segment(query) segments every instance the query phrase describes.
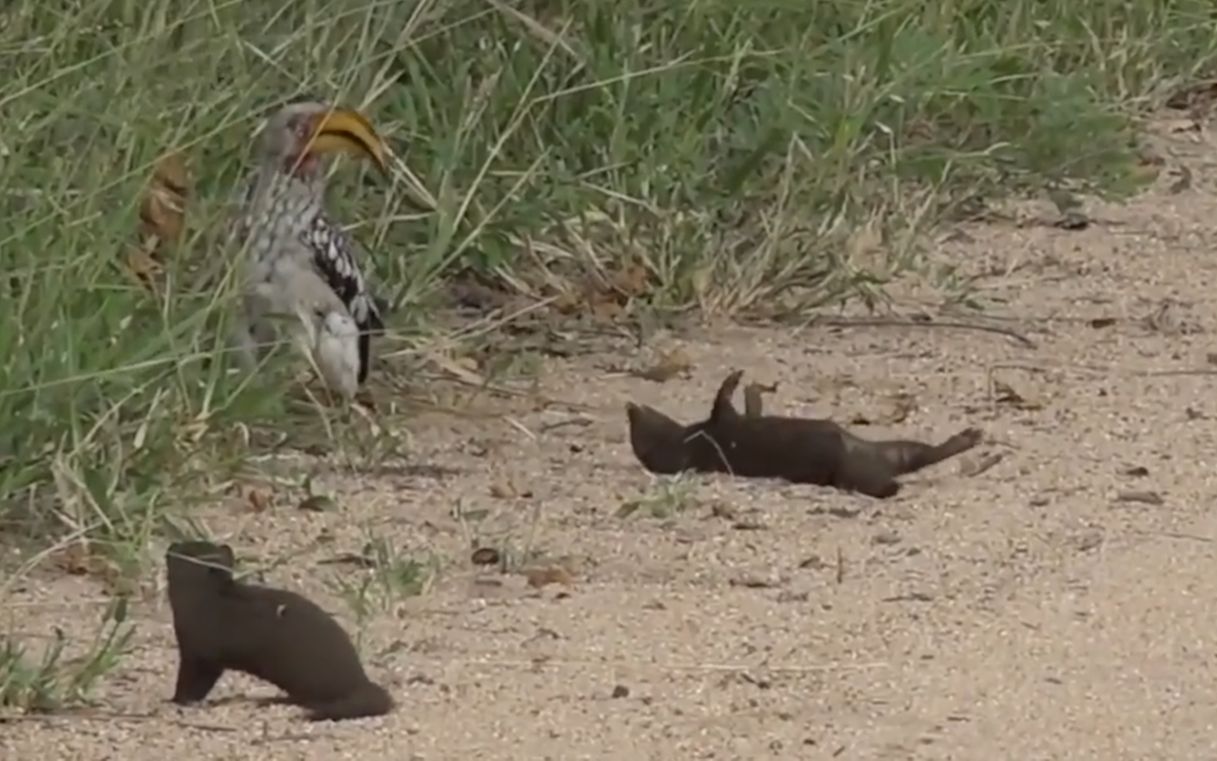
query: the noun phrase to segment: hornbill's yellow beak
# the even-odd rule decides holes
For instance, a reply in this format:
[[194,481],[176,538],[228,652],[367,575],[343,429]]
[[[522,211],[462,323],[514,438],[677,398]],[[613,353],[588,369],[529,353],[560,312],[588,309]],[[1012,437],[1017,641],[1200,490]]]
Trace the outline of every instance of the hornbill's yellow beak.
[[355,110],[338,108],[319,115],[314,124],[312,137],[305,151],[311,153],[342,153],[369,158],[374,162],[382,173],[388,174],[386,159],[387,147],[367,118]]

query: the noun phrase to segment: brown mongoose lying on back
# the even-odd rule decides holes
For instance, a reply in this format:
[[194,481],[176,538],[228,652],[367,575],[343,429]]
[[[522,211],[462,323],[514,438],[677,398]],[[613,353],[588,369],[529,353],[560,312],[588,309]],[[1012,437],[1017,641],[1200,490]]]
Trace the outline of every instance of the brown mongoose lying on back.
[[858,437],[832,421],[762,414],[759,388],[749,388],[745,415],[738,414],[731,400],[743,373],[735,370],[721,383],[708,419],[685,426],[646,405],[626,404],[632,451],[643,466],[651,472],[669,474],[687,471],[728,473],[744,477],[781,478],[792,482],[827,485],[884,499],[897,493],[901,487],[895,477],[924,468],[970,449],[980,442],[983,434],[976,428],[965,429],[938,445],[906,440],[872,441]]
[[311,601],[294,592],[242,583],[233,578],[234,557],[231,547],[202,541],[172,543],[166,554],[168,593],[180,658],[173,703],[190,704],[204,699],[226,669],[241,671],[272,683],[286,692],[288,701],[309,709],[309,719],[345,719],[386,714],[393,708],[393,700],[384,688],[370,681],[346,632],[331,616]]

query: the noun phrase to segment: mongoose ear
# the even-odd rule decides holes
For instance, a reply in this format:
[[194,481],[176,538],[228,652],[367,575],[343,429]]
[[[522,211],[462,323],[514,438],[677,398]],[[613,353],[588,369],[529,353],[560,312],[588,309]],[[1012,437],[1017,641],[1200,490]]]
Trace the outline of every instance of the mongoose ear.
[[199,558],[203,563],[207,575],[222,583],[230,582],[233,576],[234,560],[234,553],[230,546],[226,545],[211,544],[205,555]]
[[224,567],[222,568],[213,568],[212,572],[226,579],[231,579],[235,565],[235,557],[234,552],[230,545],[227,544],[217,545],[213,562]]

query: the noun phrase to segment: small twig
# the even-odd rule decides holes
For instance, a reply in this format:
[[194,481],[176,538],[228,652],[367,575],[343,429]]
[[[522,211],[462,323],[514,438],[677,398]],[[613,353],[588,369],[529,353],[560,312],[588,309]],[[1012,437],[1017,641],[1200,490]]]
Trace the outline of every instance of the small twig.
[[817,318],[810,319],[809,325],[822,325],[847,328],[856,327],[905,327],[942,328],[968,330],[992,333],[1007,336],[1021,343],[1028,348],[1037,348],[1037,344],[1018,331],[1000,326],[961,321],[923,321],[895,318]]
[[465,514],[464,503],[464,498],[458,496],[452,511],[452,515],[456,520],[461,531],[463,542],[466,547],[474,546],[475,541],[474,537],[474,533],[470,526]]
[[1190,376],[1202,376],[1217,375],[1217,369],[1193,369],[1191,370],[1173,370],[1145,371],[1141,374],[1151,377]]
[[537,435],[530,430],[521,422],[512,416],[504,415],[503,420],[509,424],[509,425],[518,430],[531,440],[535,441],[538,439]]
[[540,431],[544,433],[564,427],[571,426],[585,427],[594,423],[596,419],[586,416],[569,418],[544,424],[540,427]]
[[[577,411],[595,412],[601,409],[585,403],[570,401],[538,394],[531,391],[515,389],[490,382],[480,384],[460,377],[449,376],[450,382],[515,398],[525,398],[539,402],[547,406],[557,406],[564,407]],[[417,396],[413,401],[429,409],[465,417],[486,418],[503,417],[503,413],[472,412],[459,408],[430,401]]]
[[[24,714],[0,715],[0,724],[12,722],[34,722],[48,724],[64,723],[76,719],[111,722],[116,721],[135,721],[166,720],[163,716],[153,713],[91,712],[67,712],[56,714]],[[237,732],[242,730],[236,726],[202,723],[178,719],[167,719],[171,723],[186,728],[217,732]]]
[[730,475],[734,477],[734,473],[722,449],[715,439],[703,430],[698,430],[691,435],[685,438],[683,442],[687,443],[698,437],[704,438],[711,443],[719,457],[720,460]]
[[1217,539],[1201,535],[1180,532],[1168,531],[1139,531],[1143,535],[1156,535],[1175,539],[1195,541],[1205,543],[1212,543],[1217,542]]
[[1022,370],[1032,372],[1045,373],[1051,371],[1063,372],[1086,373],[1108,377],[1134,378],[1155,377],[1206,376],[1217,375],[1217,368],[1150,370],[1132,369],[1124,370],[1118,365],[1106,365],[1075,363],[1037,364],[1006,362],[989,364],[987,368],[991,378],[993,370],[1006,369]]
[[[519,557],[514,560],[514,570],[518,570],[521,565],[528,563],[532,556],[536,545],[537,533],[542,520],[544,500],[535,500],[529,518],[527,539]],[[508,571],[509,561],[508,553],[504,553],[501,570]]]
[[283,742],[308,741],[323,737],[333,737],[331,733],[321,734],[287,733],[280,735],[265,735],[250,741],[250,745],[254,746],[259,745],[267,745],[272,743]]
[[241,731],[241,727],[225,725],[195,722],[178,719],[173,719],[170,723],[186,728],[195,729],[213,732],[225,732],[232,733]]
[[657,669],[667,671],[721,673],[762,671],[773,674],[794,674],[815,673],[834,670],[887,668],[890,664],[885,661],[859,663],[837,662],[809,665],[780,666],[749,664],[726,664],[704,663],[700,664],[646,663],[615,660],[598,661],[594,660],[553,658],[523,659],[466,659],[444,659],[443,664],[462,663],[470,665],[534,669],[548,665],[577,667],[602,666],[615,669],[628,668],[632,665],[647,669]]
[[77,719],[111,721],[117,720],[126,721],[144,720],[155,718],[153,714],[140,714],[104,712],[66,711],[58,713],[22,713],[0,714],[0,723],[28,722],[50,724]]
[[19,601],[7,601],[3,604],[6,609],[35,608],[50,608],[100,605],[110,605],[113,601],[112,597],[94,598],[41,600]]
[[[559,299],[559,296],[550,296],[529,304],[497,317],[487,317],[444,337],[453,344],[463,340],[469,340],[489,334],[530,313],[543,309]],[[424,350],[416,350],[407,349],[385,354],[385,359],[413,354],[419,355],[423,354]]]
[[989,470],[1000,462],[1004,458],[1004,453],[998,452],[989,454],[976,460],[970,467],[961,467],[960,472],[964,477],[973,477],[978,476]]

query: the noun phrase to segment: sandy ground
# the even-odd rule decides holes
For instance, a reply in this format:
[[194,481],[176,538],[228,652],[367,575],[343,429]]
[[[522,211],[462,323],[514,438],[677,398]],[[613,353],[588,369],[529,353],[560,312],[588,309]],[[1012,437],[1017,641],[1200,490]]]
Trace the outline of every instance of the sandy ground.
[[[547,361],[539,375],[544,395],[589,405],[586,411],[520,402],[506,411],[536,439],[506,420],[430,416],[415,428],[414,466],[356,479],[337,471],[321,483],[337,496],[338,510],[311,514],[281,503],[258,515],[220,504],[203,517],[251,562],[298,553],[267,580],[312,594],[355,632],[353,611],[324,579],[362,579],[358,569],[316,561],[359,549],[370,534],[390,540],[403,557],[442,557],[445,567],[422,595],[389,597],[362,630],[368,669],[401,703],[390,716],[338,724],[301,722],[298,708],[253,704],[276,690],[239,675],[225,675],[205,706],[182,709],[168,703],[177,661],[163,593],[132,608],[139,625],[133,651],[95,693],[101,706],[122,716],[21,718],[0,726],[0,757],[9,758],[556,759],[1217,759],[1217,637],[1204,611],[1217,599],[1216,357],[1213,295],[1217,280],[1211,139],[1203,132],[1181,132],[1157,144],[1168,167],[1154,189],[1123,205],[1089,204],[1092,226],[1073,232],[1021,219],[955,226],[934,255],[980,277],[980,291],[1035,347],[986,332],[914,327],[707,330],[678,337],[695,364],[689,379],[660,383],[605,373],[605,356]],[[639,399],[687,420],[702,413],[723,374],[746,367],[749,379],[780,384],[768,409],[848,421],[862,414],[881,423],[903,393],[913,402],[901,422],[857,428],[868,437],[892,432],[938,440],[972,423],[988,435],[982,448],[904,479],[902,494],[883,502],[820,488],[697,476],[669,486],[643,472],[629,453],[622,403]],[[4,607],[3,629],[36,639],[59,625],[85,637],[102,611],[100,594],[87,579],[32,577]],[[537,587],[471,565],[468,530],[489,544],[532,547],[572,570],[574,584]],[[1171,192],[1181,162],[1193,171],[1191,188]],[[989,453],[1002,459],[979,475],[964,468]],[[649,501],[626,518],[618,510],[639,497]]]

